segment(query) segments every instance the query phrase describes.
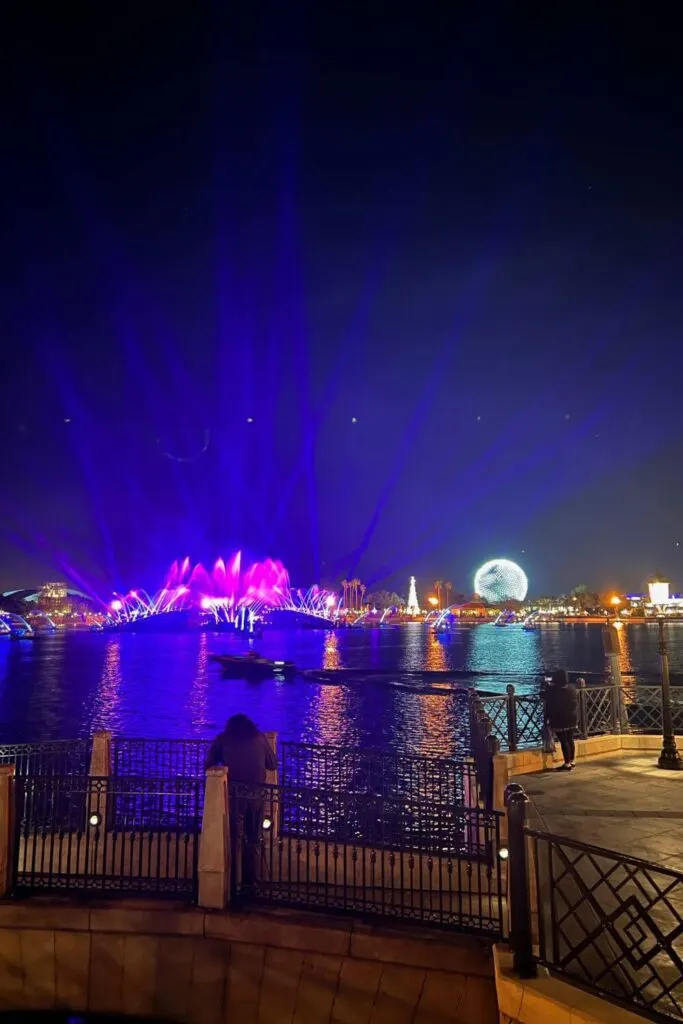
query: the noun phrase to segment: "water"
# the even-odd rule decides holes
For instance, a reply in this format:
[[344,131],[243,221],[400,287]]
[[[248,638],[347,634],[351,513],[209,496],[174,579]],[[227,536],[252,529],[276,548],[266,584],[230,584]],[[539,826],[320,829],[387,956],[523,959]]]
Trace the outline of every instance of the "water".
[[[246,710],[264,729],[276,729],[283,739],[350,745],[369,745],[398,751],[445,756],[462,750],[463,702],[447,680],[403,675],[407,672],[465,670],[476,675],[456,680],[459,685],[476,685],[480,690],[501,691],[512,681],[521,693],[535,689],[542,670],[561,665],[588,673],[605,671],[600,626],[548,626],[530,633],[514,626],[499,630],[491,625],[464,627],[450,636],[435,636],[416,624],[383,630],[368,630],[268,632],[254,644],[264,656],[293,660],[301,668],[384,670],[389,674],[328,684],[304,680],[254,683],[223,679],[208,654],[247,648],[240,638],[223,634],[58,634],[30,642],[12,642],[0,637],[0,740],[5,742],[77,737],[105,727],[129,736],[164,737],[208,737],[220,729],[229,714]],[[656,626],[630,626],[620,632],[622,672],[640,677],[658,673]],[[683,625],[667,626],[672,672],[683,672]]]

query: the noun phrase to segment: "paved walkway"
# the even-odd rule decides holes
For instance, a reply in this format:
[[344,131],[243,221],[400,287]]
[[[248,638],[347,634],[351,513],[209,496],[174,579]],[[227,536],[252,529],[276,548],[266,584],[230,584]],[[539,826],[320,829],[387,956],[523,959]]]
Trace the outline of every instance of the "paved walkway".
[[655,754],[598,759],[578,766],[573,772],[548,771],[515,777],[531,800],[529,819],[532,826],[555,834],[641,858],[683,871],[683,772],[667,772],[657,768]]
[[[683,915],[683,881],[649,868],[642,870],[608,856],[592,855],[574,847],[538,842],[536,863],[539,889],[538,916],[539,936],[546,936],[542,954],[567,975],[616,996],[627,1004],[643,1006],[677,1020],[683,1020],[683,983],[680,926]],[[683,772],[666,772],[656,768],[656,756],[649,754],[600,759],[579,766],[572,772],[546,772],[517,777],[532,802],[529,815],[530,823],[535,828],[683,872]]]

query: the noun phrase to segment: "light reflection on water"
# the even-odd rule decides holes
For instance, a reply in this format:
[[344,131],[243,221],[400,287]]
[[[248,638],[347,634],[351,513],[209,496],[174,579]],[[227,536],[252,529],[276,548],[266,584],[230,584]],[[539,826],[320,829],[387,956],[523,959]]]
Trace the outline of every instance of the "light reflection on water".
[[[155,737],[209,736],[220,729],[229,715],[241,710],[251,715],[263,729],[276,729],[284,739],[379,747],[442,755],[458,751],[457,735],[463,724],[462,702],[451,691],[449,681],[401,677],[404,672],[463,670],[481,673],[474,681],[457,677],[456,683],[501,692],[510,681],[522,692],[536,688],[538,674],[559,664],[586,674],[605,670],[600,627],[585,626],[550,626],[528,633],[516,627],[467,626],[443,638],[417,625],[396,629],[270,632],[257,642],[263,656],[293,660],[301,668],[385,670],[388,674],[328,685],[302,680],[254,684],[241,680],[224,680],[210,660],[210,653],[244,649],[244,641],[224,634],[59,634],[27,643],[0,640],[0,738],[6,741],[81,736],[100,726],[125,734]],[[643,625],[624,628],[619,634],[620,662],[623,673],[658,673],[657,627]],[[667,627],[673,674],[683,672],[683,623]]]

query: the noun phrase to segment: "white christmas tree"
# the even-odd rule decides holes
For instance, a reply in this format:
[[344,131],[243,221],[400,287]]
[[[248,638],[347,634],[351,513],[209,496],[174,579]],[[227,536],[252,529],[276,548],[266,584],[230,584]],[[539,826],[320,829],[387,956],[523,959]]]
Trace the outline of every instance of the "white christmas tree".
[[418,615],[420,612],[417,596],[416,585],[416,580],[414,576],[411,576],[410,579],[408,599],[406,609],[408,614],[414,615]]

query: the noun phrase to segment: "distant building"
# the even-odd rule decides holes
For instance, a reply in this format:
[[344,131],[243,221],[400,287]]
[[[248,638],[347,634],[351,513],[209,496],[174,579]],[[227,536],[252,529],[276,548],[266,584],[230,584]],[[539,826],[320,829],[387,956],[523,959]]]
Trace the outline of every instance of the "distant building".
[[65,614],[70,612],[71,608],[69,604],[68,589],[66,583],[60,583],[50,582],[43,585],[37,593],[36,605],[43,611],[48,613]]
[[32,588],[12,590],[0,594],[0,608],[18,614],[25,615],[34,612],[41,612],[64,619],[72,617],[81,619],[83,616],[98,615],[104,611],[102,604],[96,599],[78,590],[69,588],[65,583],[50,582],[37,589]]

